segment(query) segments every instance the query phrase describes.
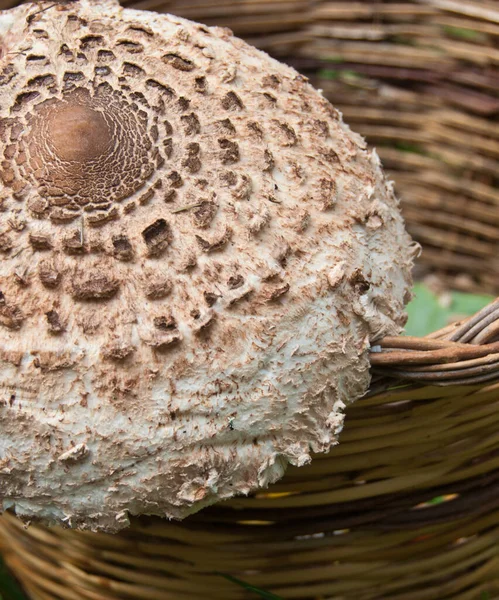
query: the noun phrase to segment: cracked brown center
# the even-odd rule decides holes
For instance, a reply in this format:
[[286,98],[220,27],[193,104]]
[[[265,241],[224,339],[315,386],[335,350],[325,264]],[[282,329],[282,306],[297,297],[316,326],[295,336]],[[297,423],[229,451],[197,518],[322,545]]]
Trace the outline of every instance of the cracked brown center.
[[82,163],[93,160],[112,150],[112,132],[102,114],[85,106],[67,104],[53,111],[47,126],[48,134],[48,140],[57,156],[63,161],[76,161]]
[[158,165],[152,142],[148,114],[126,98],[124,94],[104,83],[93,90],[76,87],[62,94],[60,98],[49,98],[35,104],[18,117],[21,125],[19,139],[8,149],[6,158],[12,161],[14,186],[26,196],[28,209],[38,218],[48,218],[54,222],[67,222],[84,215],[89,224],[97,224],[120,217],[118,204],[131,197],[148,182]]

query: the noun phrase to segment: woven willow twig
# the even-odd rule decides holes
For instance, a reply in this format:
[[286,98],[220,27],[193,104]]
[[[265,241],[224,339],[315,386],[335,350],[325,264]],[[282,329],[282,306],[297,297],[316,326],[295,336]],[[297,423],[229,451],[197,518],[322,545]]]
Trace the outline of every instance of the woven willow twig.
[[[34,600],[110,600],[114,599],[159,600],[234,600],[253,597],[246,591],[220,576],[221,571],[286,598],[365,600],[479,599],[482,591],[495,598],[499,591],[499,438],[497,427],[498,383],[485,383],[479,378],[499,376],[498,346],[499,304],[499,299],[471,319],[448,327],[426,338],[385,338],[371,355],[375,374],[371,393],[349,408],[339,446],[302,468],[291,468],[280,482],[247,498],[237,498],[205,510],[179,524],[148,517],[133,519],[131,528],[116,536],[33,526],[26,528],[10,514],[0,519],[0,539],[7,562]],[[430,376],[431,381],[419,382],[421,373]],[[471,381],[474,385],[461,386],[461,380]]]
[[470,385],[499,381],[499,298],[464,323],[455,324],[439,334],[433,334],[432,339],[423,339],[406,337],[392,338],[384,338],[370,358],[375,373],[385,373],[388,377],[420,382],[429,385]]

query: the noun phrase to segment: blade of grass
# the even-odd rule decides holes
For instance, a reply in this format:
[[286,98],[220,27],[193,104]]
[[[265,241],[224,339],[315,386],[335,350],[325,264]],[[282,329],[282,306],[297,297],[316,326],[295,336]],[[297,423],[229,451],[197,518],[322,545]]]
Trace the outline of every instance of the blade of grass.
[[264,599],[269,600],[283,600],[282,598],[270,592],[260,589],[234,577],[230,575],[222,573],[217,573],[229,581],[255,594]]
[[469,41],[486,41],[486,36],[479,32],[472,29],[465,28],[452,26],[444,26],[443,28],[444,32],[453,37],[463,39]]

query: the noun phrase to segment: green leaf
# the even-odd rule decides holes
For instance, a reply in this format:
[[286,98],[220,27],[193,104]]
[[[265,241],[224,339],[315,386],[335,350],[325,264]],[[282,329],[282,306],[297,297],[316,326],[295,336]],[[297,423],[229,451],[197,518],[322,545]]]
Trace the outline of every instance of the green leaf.
[[330,80],[343,79],[358,80],[365,79],[363,75],[351,69],[337,69],[325,68],[318,71],[318,76],[324,79],[332,79]]
[[414,297],[407,307],[408,316],[409,316],[405,331],[405,335],[416,336],[423,336],[441,328],[446,325],[446,310],[440,306],[437,296],[430,291],[424,284],[416,284],[414,287]]
[[493,300],[493,296],[483,295],[476,295],[459,292],[450,292],[445,302],[421,283],[414,285],[415,298],[407,305],[408,321],[405,330],[406,335],[421,337],[444,327],[457,319],[475,314]]
[[456,314],[473,315],[493,300],[492,296],[484,295],[476,295],[459,292],[452,292],[452,309]]
[[341,63],[345,62],[344,57],[341,55],[331,55],[324,57],[324,60],[331,63]]
[[339,70],[327,69],[322,69],[318,71],[318,76],[321,78],[325,79],[334,80],[338,79],[340,75],[340,71]]
[[435,497],[428,501],[428,504],[433,505],[437,505],[441,504],[445,502],[445,497],[441,496],[437,496],[439,497]]
[[260,597],[269,600],[283,600],[282,598],[272,593],[258,588],[236,578],[230,575],[222,573],[217,573],[229,581],[249,591],[254,593]]

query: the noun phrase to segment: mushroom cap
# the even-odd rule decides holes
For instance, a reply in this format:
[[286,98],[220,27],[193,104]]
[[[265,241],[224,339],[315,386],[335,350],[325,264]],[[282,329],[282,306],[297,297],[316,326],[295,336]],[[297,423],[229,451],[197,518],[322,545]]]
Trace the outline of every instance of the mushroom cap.
[[390,182],[385,181],[376,153],[343,123],[340,115],[300,74],[236,38],[227,29],[209,28],[174,16],[122,9],[116,2],[84,0],[45,7],[30,4],[0,13],[0,136],[2,140],[0,218],[0,505],[24,518],[113,532],[127,525],[128,515],[151,514],[180,519],[208,504],[265,486],[281,477],[288,463],[303,466],[314,452],[325,452],[338,440],[345,405],[364,394],[369,384],[368,350],[373,339],[398,332],[405,321],[404,305],[409,298],[414,247],[405,231]]

